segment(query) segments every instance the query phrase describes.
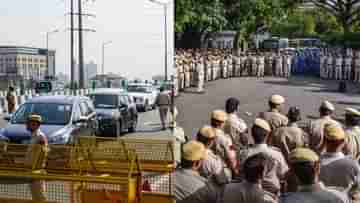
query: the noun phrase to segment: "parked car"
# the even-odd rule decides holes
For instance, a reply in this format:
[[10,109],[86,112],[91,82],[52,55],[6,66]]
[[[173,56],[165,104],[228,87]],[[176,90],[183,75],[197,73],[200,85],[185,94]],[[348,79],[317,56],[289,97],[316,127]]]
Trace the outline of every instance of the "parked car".
[[0,130],[0,137],[6,137],[10,143],[23,144],[28,144],[31,138],[30,134],[26,129],[26,122],[29,115],[34,114],[42,115],[42,122],[40,129],[46,136],[50,144],[71,144],[80,136],[91,136],[97,134],[97,126],[96,113],[92,102],[88,97],[58,95],[60,96],[41,96],[32,98],[19,107],[14,114],[6,116],[5,120],[9,121],[8,125],[4,128]]
[[101,88],[103,89],[98,89],[94,92],[88,95],[93,100],[95,107],[95,112],[96,110],[99,126],[99,132],[101,136],[116,136],[118,133],[121,134],[126,131],[131,132],[135,132],[137,127],[138,117],[138,113],[135,105],[131,98],[126,91],[116,88]]
[[130,83],[127,90],[130,96],[132,96],[136,104],[137,110],[140,111],[144,112],[148,110],[153,109],[156,107],[155,100],[156,102],[157,92],[153,86],[149,83]]

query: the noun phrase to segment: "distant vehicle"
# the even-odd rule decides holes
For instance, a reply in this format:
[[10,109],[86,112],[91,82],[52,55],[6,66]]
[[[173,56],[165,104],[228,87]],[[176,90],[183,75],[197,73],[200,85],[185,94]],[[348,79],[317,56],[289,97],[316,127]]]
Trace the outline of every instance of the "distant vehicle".
[[153,86],[149,83],[130,83],[129,82],[127,92],[128,90],[129,95],[133,97],[135,103],[138,111],[142,111],[144,112],[148,110],[153,109],[156,107],[155,100],[156,102],[157,92]]
[[26,129],[26,122],[29,115],[34,114],[41,115],[43,121],[39,129],[46,135],[50,144],[73,144],[76,139],[80,136],[94,136],[97,132],[97,122],[95,109],[91,100],[87,97],[73,96],[66,96],[60,95],[58,96],[41,96],[32,98],[19,107],[17,111],[13,114],[5,117],[5,120],[9,121],[9,124],[4,128],[0,130],[0,137],[6,137],[10,143],[23,144],[29,144],[31,137],[30,133]]
[[102,136],[117,135],[117,133],[121,134],[126,131],[131,132],[135,132],[137,127],[138,117],[138,113],[136,107],[133,102],[131,98],[126,91],[120,89],[114,88],[104,88],[100,89],[97,89],[92,93],[88,96],[93,100],[95,107],[95,112],[96,110],[99,126],[99,132]]
[[296,39],[291,39],[290,42],[290,46],[296,48],[315,47],[319,47],[323,46],[323,44],[320,39],[314,38],[298,38]]
[[44,80],[36,82],[35,88],[35,92],[39,94],[42,93],[48,93],[54,91],[62,90],[64,88],[64,84],[61,83],[56,81],[47,80]]
[[283,49],[288,48],[289,46],[289,40],[286,38],[279,38],[275,37],[273,38],[267,39],[262,42],[261,47],[262,49],[266,50]]

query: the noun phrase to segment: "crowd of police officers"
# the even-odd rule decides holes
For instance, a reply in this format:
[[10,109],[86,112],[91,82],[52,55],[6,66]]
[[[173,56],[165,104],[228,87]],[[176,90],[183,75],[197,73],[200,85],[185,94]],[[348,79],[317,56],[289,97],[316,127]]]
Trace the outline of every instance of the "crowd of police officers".
[[[175,173],[174,191],[177,202],[216,202],[220,203],[263,202],[287,202],[291,203],[316,202],[355,202],[360,201],[360,168],[359,164],[360,152],[360,111],[353,108],[345,108],[345,119],[341,121],[333,117],[335,106],[328,101],[323,101],[319,107],[319,118],[298,125],[302,118],[300,109],[296,107],[290,107],[286,115],[282,106],[286,101],[284,97],[277,95],[272,95],[268,101],[268,110],[258,114],[251,125],[247,123],[237,115],[240,104],[238,98],[230,98],[226,101],[224,110],[215,110],[211,113],[208,124],[201,127],[195,137],[182,145],[182,159]],[[339,52],[319,51],[316,55],[307,53],[294,54],[289,52],[243,53],[237,56],[226,50],[207,49],[205,50],[177,50],[176,57],[177,78],[180,91],[193,86],[197,87],[199,92],[203,91],[204,82],[223,78],[249,76],[260,77],[267,75],[282,77],[289,77],[293,73],[299,71],[294,69],[294,57],[302,57],[308,61],[310,57],[317,60],[318,68],[318,73],[314,73],[324,79],[353,80],[359,83],[360,75],[360,51],[343,54]]]
[[290,107],[287,114],[283,114],[286,99],[280,95],[272,95],[267,102],[268,110],[259,113],[251,124],[247,123],[237,115],[240,105],[238,98],[230,98],[226,101],[224,110],[214,110],[209,117],[209,123],[201,127],[193,138],[184,143],[182,149],[182,159],[175,173],[174,191],[177,202],[204,202],[233,203],[282,202],[289,203],[328,202],[359,202],[359,181],[360,169],[359,165],[360,149],[360,111],[353,108],[344,108],[345,118],[343,122],[333,116],[336,107],[329,101],[323,101],[319,106],[319,118],[306,122],[300,122],[302,118],[300,109],[296,107]]
[[290,77],[292,73],[305,73],[319,76],[324,79],[331,79],[353,81],[360,82],[360,51],[356,50],[350,50],[342,51],[338,49],[315,49],[275,51],[271,52],[246,52],[235,54],[230,50],[222,49],[200,49],[182,50],[176,50],[175,62],[177,78],[177,90],[182,91],[190,87],[197,87],[198,92],[204,91],[204,86],[205,82],[223,78],[249,76],[258,77],[270,76],[283,77]]

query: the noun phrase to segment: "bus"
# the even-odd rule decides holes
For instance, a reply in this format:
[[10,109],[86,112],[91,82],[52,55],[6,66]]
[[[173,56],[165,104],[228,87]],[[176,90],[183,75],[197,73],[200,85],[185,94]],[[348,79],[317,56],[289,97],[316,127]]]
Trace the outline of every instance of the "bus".
[[289,47],[289,40],[286,38],[269,38],[271,39],[267,39],[262,42],[261,47],[262,49],[267,50],[284,49]]

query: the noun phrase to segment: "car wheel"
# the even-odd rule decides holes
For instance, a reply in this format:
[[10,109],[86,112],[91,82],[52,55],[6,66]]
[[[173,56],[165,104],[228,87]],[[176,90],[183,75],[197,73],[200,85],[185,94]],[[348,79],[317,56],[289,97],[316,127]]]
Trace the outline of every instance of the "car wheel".
[[136,132],[138,119],[137,116],[132,123],[131,127],[127,130],[131,133]]

